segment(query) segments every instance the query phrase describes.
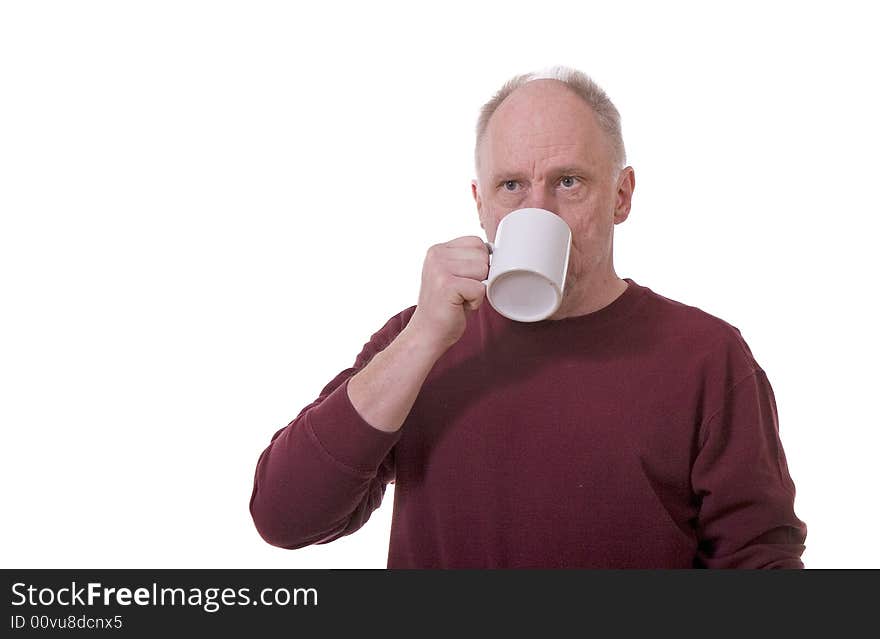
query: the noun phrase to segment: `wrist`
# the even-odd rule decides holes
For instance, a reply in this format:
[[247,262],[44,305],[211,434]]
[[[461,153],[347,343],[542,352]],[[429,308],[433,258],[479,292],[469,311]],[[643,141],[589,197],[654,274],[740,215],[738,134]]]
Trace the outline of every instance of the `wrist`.
[[401,332],[398,337],[402,347],[409,353],[423,360],[431,365],[445,353],[451,345],[443,342],[432,337],[428,331],[424,330],[416,323],[411,320]]

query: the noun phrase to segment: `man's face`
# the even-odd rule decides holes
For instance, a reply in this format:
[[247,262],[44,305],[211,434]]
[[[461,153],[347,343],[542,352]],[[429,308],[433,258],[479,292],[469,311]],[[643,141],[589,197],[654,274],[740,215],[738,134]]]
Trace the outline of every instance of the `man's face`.
[[562,217],[572,229],[572,244],[566,287],[567,291],[586,274],[598,270],[602,277],[611,273],[613,227],[627,218],[635,179],[631,167],[621,170],[614,163],[612,147],[589,106],[562,83],[554,80],[535,80],[514,91],[497,109],[490,120],[480,148],[478,178],[472,185],[481,223],[489,240],[494,242],[499,221],[511,211],[527,207],[544,208]]

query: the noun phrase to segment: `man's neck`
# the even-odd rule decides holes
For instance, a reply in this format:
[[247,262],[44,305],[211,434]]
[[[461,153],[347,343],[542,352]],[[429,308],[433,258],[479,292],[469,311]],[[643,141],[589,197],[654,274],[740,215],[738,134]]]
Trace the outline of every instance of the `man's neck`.
[[590,314],[607,306],[617,299],[628,288],[628,283],[613,273],[596,280],[579,282],[566,294],[560,307],[549,319],[556,320]]

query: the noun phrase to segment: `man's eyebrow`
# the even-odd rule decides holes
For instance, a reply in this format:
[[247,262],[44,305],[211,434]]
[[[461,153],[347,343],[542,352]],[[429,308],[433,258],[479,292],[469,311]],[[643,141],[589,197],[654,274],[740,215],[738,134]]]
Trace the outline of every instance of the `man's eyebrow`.
[[503,181],[519,179],[526,177],[525,173],[513,171],[500,171],[500,172],[492,174],[490,179],[492,183],[499,183]]
[[590,174],[591,172],[588,168],[584,167],[576,166],[566,166],[555,168],[550,172],[557,175],[575,175]]
[[[549,175],[559,176],[568,175],[589,175],[593,172],[582,166],[566,165],[568,166],[553,167],[548,172]],[[501,171],[491,175],[491,183],[496,184],[504,181],[522,179],[528,177],[525,173],[518,171]]]

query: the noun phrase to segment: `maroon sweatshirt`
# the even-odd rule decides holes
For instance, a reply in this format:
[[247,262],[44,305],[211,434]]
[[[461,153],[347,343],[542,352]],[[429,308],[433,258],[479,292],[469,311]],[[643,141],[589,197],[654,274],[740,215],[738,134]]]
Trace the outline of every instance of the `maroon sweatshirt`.
[[371,427],[356,411],[347,395],[347,381],[402,330],[416,309],[412,306],[390,319],[367,343],[351,368],[341,371],[293,421],[276,433],[257,463],[250,510],[259,533],[270,544],[290,549],[331,541],[360,529],[381,502],[388,482],[395,484],[388,568],[504,568],[508,567],[649,568],[731,567],[800,568],[807,528],[792,510],[795,492],[779,436],[776,404],[771,385],[737,328],[699,309],[665,298],[627,278],[628,289],[609,305],[591,314],[554,321],[519,323],[500,316],[487,302],[469,316],[465,335],[436,362],[401,430],[390,434]]

